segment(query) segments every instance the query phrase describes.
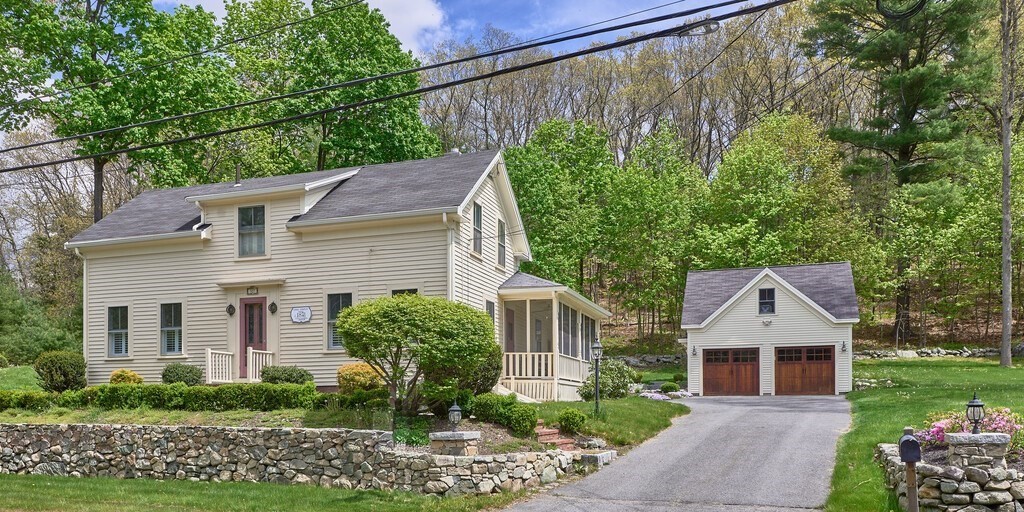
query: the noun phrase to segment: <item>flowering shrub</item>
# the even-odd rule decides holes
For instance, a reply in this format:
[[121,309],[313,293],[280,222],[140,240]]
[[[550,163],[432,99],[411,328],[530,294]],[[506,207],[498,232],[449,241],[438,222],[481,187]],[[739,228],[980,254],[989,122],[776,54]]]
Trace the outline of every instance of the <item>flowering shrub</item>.
[[[949,433],[971,432],[973,424],[967,420],[965,411],[952,411],[954,412],[937,413],[930,415],[927,420],[927,427],[916,432],[915,435],[922,444],[928,446],[946,446],[945,436]],[[985,417],[980,424],[980,429],[984,432],[1004,433],[1011,435],[1011,448],[1024,448],[1024,418],[1007,408],[993,408],[988,410]]]
[[[602,362],[601,367],[600,386],[601,398],[624,398],[629,392],[630,384],[635,382],[637,372],[620,360],[608,360]],[[577,391],[583,401],[590,401],[594,399],[595,389],[593,368],[586,382]]]
[[639,394],[640,397],[650,399],[652,400],[665,401],[673,399],[667,395],[656,392],[645,392]]

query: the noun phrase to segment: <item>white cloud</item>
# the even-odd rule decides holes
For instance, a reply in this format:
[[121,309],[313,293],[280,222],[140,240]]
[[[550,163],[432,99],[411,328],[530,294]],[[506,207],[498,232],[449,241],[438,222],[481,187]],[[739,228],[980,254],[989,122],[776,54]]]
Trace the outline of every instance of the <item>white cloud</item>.
[[[419,54],[429,50],[434,43],[449,36],[450,32],[445,23],[445,14],[437,0],[366,0],[370,6],[379,9],[391,25],[391,31],[402,43],[405,48]],[[181,4],[198,5],[213,13],[220,19],[225,15],[224,0],[154,0],[156,6]],[[303,0],[308,4],[310,0]]]

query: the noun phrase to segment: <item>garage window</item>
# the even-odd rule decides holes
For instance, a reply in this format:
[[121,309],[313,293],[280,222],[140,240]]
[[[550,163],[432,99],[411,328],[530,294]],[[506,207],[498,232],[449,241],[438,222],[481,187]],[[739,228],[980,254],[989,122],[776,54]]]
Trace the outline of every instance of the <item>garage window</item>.
[[780,362],[798,362],[802,361],[802,349],[781,349],[781,348],[777,350],[777,360]]
[[705,363],[729,363],[730,353],[728,350],[706,350],[705,353]]
[[732,351],[732,362],[737,363],[744,363],[757,362],[758,358],[758,353],[757,349],[747,349],[743,350],[736,350]]
[[832,361],[832,353],[831,349],[822,347],[824,348],[808,348],[806,351],[806,361]]
[[776,311],[775,306],[775,288],[765,288],[763,289],[759,289],[759,299],[758,314],[775,314]]

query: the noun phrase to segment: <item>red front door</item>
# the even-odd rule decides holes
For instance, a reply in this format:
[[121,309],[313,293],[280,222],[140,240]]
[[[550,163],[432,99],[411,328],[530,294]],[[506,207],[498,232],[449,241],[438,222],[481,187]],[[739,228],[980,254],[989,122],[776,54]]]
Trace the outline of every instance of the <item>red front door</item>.
[[247,348],[264,351],[267,349],[266,328],[266,297],[258,298],[244,298],[240,300],[241,312],[240,325],[241,340],[240,345],[240,378],[247,378]]

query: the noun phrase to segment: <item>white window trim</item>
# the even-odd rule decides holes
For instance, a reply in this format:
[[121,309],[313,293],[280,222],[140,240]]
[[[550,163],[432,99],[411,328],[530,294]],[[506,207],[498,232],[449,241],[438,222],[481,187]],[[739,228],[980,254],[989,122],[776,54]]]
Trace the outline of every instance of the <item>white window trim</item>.
[[328,295],[335,294],[345,294],[347,293],[352,295],[352,306],[356,305],[359,301],[358,288],[331,288],[322,290],[322,312],[323,322],[322,336],[323,342],[322,351],[326,354],[347,354],[347,350],[344,346],[332,348],[329,343],[329,338],[331,327],[329,320],[329,304]]
[[[271,259],[271,239],[269,230],[271,211],[270,203],[253,203],[234,206],[234,259],[239,262],[256,261],[264,261]],[[264,255],[244,256],[240,255],[239,210],[245,208],[257,207],[261,205],[264,209]]]
[[[157,300],[157,333],[158,345],[157,355],[158,359],[188,359],[188,322],[187,320],[188,312],[187,298],[181,297],[168,297]],[[168,354],[163,352],[162,321],[162,304],[181,303],[181,352]]]
[[[483,205],[475,201],[472,203],[471,220],[471,245],[470,250],[471,254],[482,257],[483,250],[484,230],[484,213]],[[480,250],[476,250],[476,238],[477,234],[476,217],[476,212],[479,207],[480,213],[480,225],[479,229],[480,235]]]
[[424,287],[424,281],[408,281],[406,282],[397,282],[393,284],[387,284],[385,297],[391,297],[394,290],[412,289],[416,289],[419,295],[427,296]]
[[[131,303],[113,303],[103,305],[103,312],[104,316],[103,321],[104,359],[107,361],[119,361],[132,360],[134,351],[133,320],[133,308]],[[127,331],[127,339],[128,349],[126,354],[122,355],[113,355],[110,340],[109,309],[123,307],[127,308],[127,318],[128,322]]]
[[[758,317],[764,317],[777,316],[778,312],[778,291],[776,287],[772,286],[773,287],[757,287],[757,295],[756,299],[757,305],[756,313]],[[773,290],[773,298],[772,300],[773,312],[769,313],[762,313],[760,310],[761,303],[760,294],[760,290],[769,290],[767,289]]]
[[[498,218],[495,225],[496,231],[495,237],[497,242],[495,247],[496,251],[496,268],[503,269],[507,266],[508,258],[508,246],[507,242],[508,234],[508,224],[502,218]],[[501,260],[502,248],[504,246],[504,262]],[[502,226],[504,226],[504,236],[502,236]]]

